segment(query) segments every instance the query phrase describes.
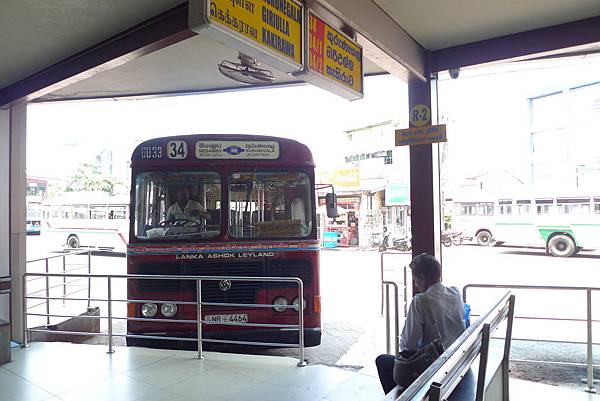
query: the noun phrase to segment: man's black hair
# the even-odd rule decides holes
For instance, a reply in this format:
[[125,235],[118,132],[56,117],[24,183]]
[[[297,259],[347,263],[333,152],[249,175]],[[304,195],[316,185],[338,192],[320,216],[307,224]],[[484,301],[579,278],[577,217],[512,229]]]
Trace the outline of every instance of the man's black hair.
[[438,282],[441,278],[441,266],[435,257],[431,255],[426,253],[422,253],[414,258],[409,265],[413,272],[413,274],[417,274],[423,277],[428,281],[433,282]]

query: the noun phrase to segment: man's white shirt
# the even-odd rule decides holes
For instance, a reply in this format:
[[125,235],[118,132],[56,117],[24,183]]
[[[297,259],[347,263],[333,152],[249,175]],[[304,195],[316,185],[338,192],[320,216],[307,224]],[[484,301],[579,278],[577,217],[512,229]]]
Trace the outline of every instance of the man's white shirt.
[[438,337],[434,322],[428,315],[425,309],[424,300],[428,301],[438,326],[440,334],[445,350],[465,331],[464,314],[464,304],[459,290],[455,287],[446,287],[440,282],[429,287],[426,292],[416,295],[412,300],[401,336],[400,350],[417,351]]
[[[190,199],[187,203],[184,209],[181,208],[178,202],[170,206],[167,212],[166,216],[166,220],[193,220],[195,221],[199,219],[199,214],[204,213],[204,208],[201,203]],[[195,216],[192,212],[197,212]]]

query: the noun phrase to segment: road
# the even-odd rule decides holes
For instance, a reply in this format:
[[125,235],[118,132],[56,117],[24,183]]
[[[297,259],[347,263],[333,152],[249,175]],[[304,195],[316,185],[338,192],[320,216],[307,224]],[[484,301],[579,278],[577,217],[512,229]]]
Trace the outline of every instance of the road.
[[[307,349],[306,355],[311,363],[359,369],[364,366],[368,366],[377,354],[385,352],[384,333],[384,319],[380,316],[381,298],[381,254],[376,251],[363,251],[339,249],[321,251],[321,279],[323,339],[321,346]],[[600,252],[584,252],[572,258],[557,258],[546,255],[542,249],[506,247],[480,247],[471,245],[443,248],[444,283],[461,288],[471,283],[571,286],[587,286],[599,283]],[[517,291],[517,316],[546,316],[586,319],[585,292],[534,292]],[[560,322],[520,321],[515,323],[514,336],[518,338],[535,338],[571,341],[585,341],[585,322]],[[384,275],[386,280],[402,282],[403,267],[409,264],[410,254],[389,254],[385,253]],[[468,301],[475,313],[482,311],[504,291],[491,290],[469,290]],[[95,268],[101,267],[103,272],[125,273],[125,258],[94,256],[92,262]],[[42,237],[28,237],[28,258],[38,255],[47,250]],[[267,350],[260,353],[297,356],[297,350]],[[593,300],[594,310],[600,310],[600,295],[595,294]],[[115,294],[117,298],[126,294]],[[600,328],[597,322],[594,329]]]

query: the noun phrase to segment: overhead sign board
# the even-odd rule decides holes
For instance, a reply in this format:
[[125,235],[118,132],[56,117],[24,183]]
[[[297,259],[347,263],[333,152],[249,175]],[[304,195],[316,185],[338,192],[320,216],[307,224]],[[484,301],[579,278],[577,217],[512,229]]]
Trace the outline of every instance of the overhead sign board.
[[440,142],[447,142],[446,133],[446,124],[440,125],[431,125],[419,127],[413,127],[406,129],[395,130],[395,145],[398,146],[414,145],[429,144]]
[[306,62],[303,79],[320,87],[350,100],[355,100],[363,97],[363,54],[362,47],[350,37],[329,25],[311,11],[307,12],[308,27],[306,34]]
[[303,65],[304,49],[303,44],[304,40],[303,31],[305,14],[303,5],[292,0],[189,0],[189,25],[191,30],[209,37],[284,72],[293,72],[301,70]]

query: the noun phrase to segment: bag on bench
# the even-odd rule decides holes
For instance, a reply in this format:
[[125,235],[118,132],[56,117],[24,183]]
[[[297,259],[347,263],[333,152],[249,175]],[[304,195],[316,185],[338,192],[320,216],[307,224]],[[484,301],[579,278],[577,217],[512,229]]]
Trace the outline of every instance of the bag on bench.
[[409,356],[404,352],[397,355],[394,362],[393,378],[396,383],[405,389],[411,385],[444,351],[444,348],[436,319],[432,311],[429,303],[424,296],[422,299],[426,314],[433,322],[436,330],[437,338],[418,351]]

